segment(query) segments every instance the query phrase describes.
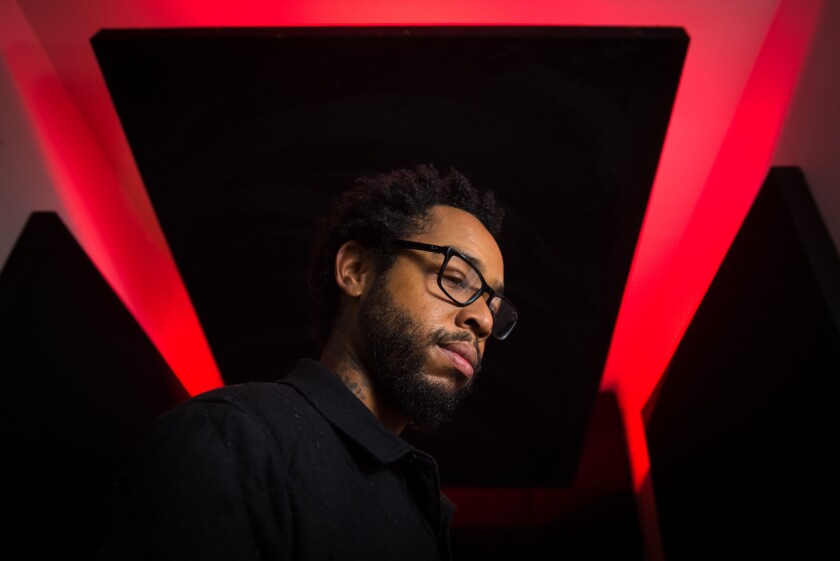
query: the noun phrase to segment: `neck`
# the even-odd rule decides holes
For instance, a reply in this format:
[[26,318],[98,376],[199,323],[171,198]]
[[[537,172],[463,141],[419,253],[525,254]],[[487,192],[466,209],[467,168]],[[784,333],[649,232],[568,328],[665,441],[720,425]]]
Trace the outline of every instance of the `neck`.
[[378,394],[374,381],[353,347],[345,337],[338,337],[333,334],[325,347],[320,359],[320,364],[334,372],[345,385],[380,421],[387,428],[399,436],[407,424],[407,419],[400,413],[382,396]]

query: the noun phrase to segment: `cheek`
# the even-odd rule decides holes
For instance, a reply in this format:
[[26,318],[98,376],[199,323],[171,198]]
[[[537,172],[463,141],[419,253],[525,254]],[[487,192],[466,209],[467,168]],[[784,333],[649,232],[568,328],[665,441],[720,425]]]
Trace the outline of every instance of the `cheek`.
[[451,305],[435,292],[424,283],[415,279],[414,282],[396,283],[391,287],[394,298],[398,306],[410,315],[412,321],[432,330],[447,326],[454,322],[454,316],[457,312],[457,308]]

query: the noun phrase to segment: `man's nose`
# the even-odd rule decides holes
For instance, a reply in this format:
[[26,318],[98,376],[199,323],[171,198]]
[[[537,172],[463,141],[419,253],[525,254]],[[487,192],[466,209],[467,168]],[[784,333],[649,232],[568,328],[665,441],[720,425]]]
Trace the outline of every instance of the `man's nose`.
[[456,324],[460,327],[467,329],[474,333],[480,342],[485,340],[491,335],[493,324],[493,317],[484,297],[480,297],[473,302],[465,307],[461,308],[456,318]]

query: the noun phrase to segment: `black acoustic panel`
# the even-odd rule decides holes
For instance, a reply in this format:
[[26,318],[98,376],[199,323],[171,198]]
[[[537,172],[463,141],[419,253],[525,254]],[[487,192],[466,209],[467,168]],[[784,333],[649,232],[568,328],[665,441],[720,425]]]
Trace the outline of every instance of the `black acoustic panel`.
[[666,559],[817,558],[834,546],[835,524],[827,512],[838,498],[837,434],[840,429],[840,409],[836,405],[840,380],[840,261],[800,170],[794,167],[772,169],[686,332],[658,388],[658,398],[647,406],[647,434],[653,484]]
[[187,394],[146,335],[54,212],[40,212],[32,214],[0,274],[0,365],[5,397],[0,413],[0,428],[4,451],[0,471],[3,480],[2,503],[6,514],[2,529],[3,549],[9,552],[30,552],[42,559],[66,558],[79,529],[77,525],[97,490],[118,465],[127,444],[151,418],[185,398]]
[[91,42],[156,211],[226,383],[277,379],[302,355],[318,356],[310,339],[305,270],[315,219],[326,211],[329,200],[361,174],[430,161],[442,169],[454,164],[480,187],[494,189],[509,213],[503,238],[508,294],[521,310],[522,323],[509,341],[489,344],[482,378],[454,424],[433,436],[406,432],[405,437],[438,457],[444,482],[451,485],[555,485],[572,481],[659,156],[688,42],[683,30],[667,28],[389,27],[381,28],[313,28],[102,30]]

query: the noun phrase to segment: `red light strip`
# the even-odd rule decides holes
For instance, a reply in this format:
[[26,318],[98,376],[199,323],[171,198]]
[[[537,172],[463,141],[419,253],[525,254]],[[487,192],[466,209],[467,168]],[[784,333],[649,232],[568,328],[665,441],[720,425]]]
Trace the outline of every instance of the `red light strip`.
[[[605,369],[601,390],[615,390],[622,410],[631,469],[648,553],[654,560],[662,556],[645,433],[641,413],[702,299],[764,180],[822,7],[822,0],[784,0],[779,5],[703,189],[670,262],[653,273],[637,269],[639,254],[646,249],[640,244],[628,282]],[[676,186],[664,187],[677,190]]]
[[177,269],[157,225],[140,219],[135,202],[128,201],[122,184],[41,48],[36,43],[19,43],[5,51],[9,70],[20,93],[40,146],[44,160],[63,206],[62,217],[101,273],[152,340],[190,395],[222,384],[222,380]]

